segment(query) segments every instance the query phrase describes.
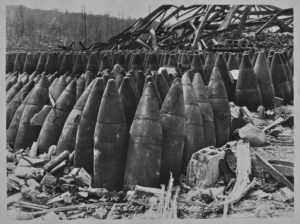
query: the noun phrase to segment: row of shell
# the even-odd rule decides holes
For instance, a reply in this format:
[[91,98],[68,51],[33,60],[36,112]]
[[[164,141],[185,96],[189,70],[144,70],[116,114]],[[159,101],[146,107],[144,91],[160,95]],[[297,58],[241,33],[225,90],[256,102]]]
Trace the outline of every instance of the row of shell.
[[[195,63],[201,54],[193,54],[191,69],[184,71],[184,66],[178,63],[175,54],[170,54],[169,58],[179,74],[171,75],[165,69],[160,73],[156,73],[157,65],[144,71],[133,65],[126,75],[121,65],[115,65],[111,72],[108,68],[91,72],[88,67],[95,53],[90,54],[87,60],[86,72],[80,75],[74,72],[79,57],[83,58],[84,54],[76,54],[71,72],[62,68],[66,57],[74,57],[74,54],[64,54],[60,70],[49,73],[45,70],[41,71],[35,70],[30,75],[26,72],[21,74],[17,71],[6,74],[7,91],[7,143],[13,146],[14,150],[29,147],[34,141],[38,141],[38,153],[46,153],[51,145],[57,145],[57,155],[65,150],[74,151],[74,166],[83,167],[92,174],[95,186],[116,189],[138,185],[158,187],[160,183],[167,184],[171,171],[177,182],[181,173],[185,174],[187,165],[193,153],[201,148],[212,145],[219,147],[223,145],[229,140],[230,130],[230,111],[229,100],[233,98],[241,105],[254,109],[262,103],[263,96],[261,82],[264,86],[263,90],[271,89],[266,98],[272,101],[276,93],[275,83],[264,52],[259,52],[253,68],[250,53],[243,53],[239,68],[239,76],[236,84],[231,78],[228,67],[236,55],[230,54],[227,62],[225,54],[219,53],[215,56],[207,52],[205,62],[210,58],[215,61],[209,75],[203,68],[203,62]],[[290,68],[290,64],[282,62],[283,53],[275,52],[270,66],[286,64]],[[105,65],[104,61],[112,57],[108,54],[103,54],[99,64]],[[152,52],[148,54],[148,67],[156,54]],[[143,53],[135,53],[131,58],[132,65],[136,56]],[[49,64],[49,55],[54,54],[49,52],[45,65]],[[38,117],[41,121],[33,123],[33,119]],[[181,59],[189,54],[183,53]],[[289,78],[284,81],[290,85]],[[284,79],[275,79],[281,83]],[[205,78],[208,82],[206,87]]]

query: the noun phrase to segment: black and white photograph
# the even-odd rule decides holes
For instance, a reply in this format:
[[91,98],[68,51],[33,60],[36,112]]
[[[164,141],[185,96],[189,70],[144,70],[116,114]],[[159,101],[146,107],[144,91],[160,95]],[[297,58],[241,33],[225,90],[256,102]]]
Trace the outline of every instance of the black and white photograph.
[[4,60],[3,73],[3,99],[1,107],[7,112],[3,116],[3,146],[6,171],[2,171],[6,187],[4,199],[6,219],[12,221],[47,221],[53,223],[63,220],[121,220],[125,221],[156,220],[263,220],[283,218],[295,221],[296,211],[294,202],[297,164],[294,142],[295,131],[294,118],[298,87],[294,83],[294,74],[299,70],[296,63],[294,70],[294,58],[299,58],[299,49],[294,48],[294,20],[297,12],[292,1],[261,1],[215,3],[211,1],[183,0],[99,0],[52,0],[12,0],[4,4],[5,35],[3,56]]

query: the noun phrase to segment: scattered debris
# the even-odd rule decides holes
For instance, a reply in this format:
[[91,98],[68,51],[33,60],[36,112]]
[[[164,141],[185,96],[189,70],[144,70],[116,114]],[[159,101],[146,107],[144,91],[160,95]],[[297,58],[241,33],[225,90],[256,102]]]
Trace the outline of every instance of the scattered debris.
[[251,124],[247,124],[242,128],[238,130],[240,138],[244,139],[248,142],[249,142],[251,146],[264,146],[267,142],[267,137],[264,132],[259,129],[253,125]]

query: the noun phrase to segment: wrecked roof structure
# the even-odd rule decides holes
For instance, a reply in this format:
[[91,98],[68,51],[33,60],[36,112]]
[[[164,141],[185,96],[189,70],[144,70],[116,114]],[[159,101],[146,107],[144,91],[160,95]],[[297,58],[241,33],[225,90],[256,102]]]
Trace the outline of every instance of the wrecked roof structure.
[[280,33],[293,31],[293,8],[283,9],[270,5],[192,5],[187,7],[183,6],[167,5],[162,5],[145,17],[139,19],[130,27],[118,34],[110,38],[106,44],[102,43],[95,43],[91,45],[90,49],[115,49],[119,47],[127,49],[141,48],[145,48],[149,50],[154,49],[170,49],[188,47],[204,49],[207,48],[206,39],[214,39],[214,45],[216,45],[223,35],[230,32],[231,38],[240,38],[243,33],[253,33],[255,37],[265,31],[275,32]]

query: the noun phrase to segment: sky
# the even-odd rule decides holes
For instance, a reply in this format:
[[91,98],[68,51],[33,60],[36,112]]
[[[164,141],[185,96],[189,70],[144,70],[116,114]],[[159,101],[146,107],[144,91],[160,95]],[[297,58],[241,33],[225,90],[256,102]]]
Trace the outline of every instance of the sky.
[[6,4],[11,5],[19,5],[21,4],[29,8],[45,9],[43,10],[56,9],[63,12],[67,11],[70,12],[81,12],[81,6],[84,5],[87,13],[98,14],[108,14],[115,17],[121,17],[123,12],[123,17],[126,18],[130,17],[133,18],[145,17],[147,15],[152,11],[158,7],[163,4],[173,4],[178,6],[183,5],[187,6],[194,4],[240,4],[244,3],[249,4],[262,4],[262,2],[275,5],[279,7],[285,8],[292,7],[294,0],[275,1],[275,0],[260,1],[246,0],[239,1],[235,0],[211,0],[207,1],[203,0],[6,0]]

